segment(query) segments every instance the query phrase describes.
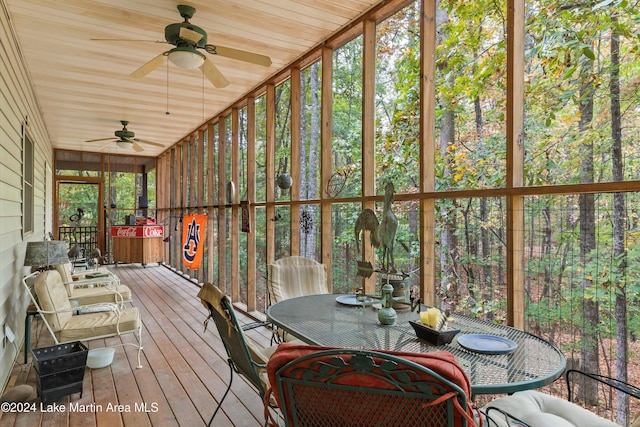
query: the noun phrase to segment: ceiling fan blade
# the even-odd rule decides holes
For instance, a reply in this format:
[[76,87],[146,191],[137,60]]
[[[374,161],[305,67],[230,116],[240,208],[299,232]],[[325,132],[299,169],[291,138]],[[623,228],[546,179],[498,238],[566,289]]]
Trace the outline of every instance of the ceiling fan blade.
[[131,141],[133,145],[132,146],[135,152],[140,152],[144,151],[142,147],[136,142],[135,141]]
[[157,146],[160,147],[165,147],[165,145],[155,142],[141,139],[137,138],[134,138],[133,140],[140,143]]
[[100,150],[101,150],[111,145],[115,140],[112,141],[107,144],[103,145],[97,149]]
[[166,53],[162,53],[155,57],[146,63],[130,74],[131,77],[140,78],[144,77],[151,72],[157,68],[165,63],[167,59]]
[[106,138],[102,138],[96,139],[86,140],[83,142],[96,142],[101,141],[112,140],[115,138],[113,137],[110,137]]
[[205,59],[204,63],[200,67],[206,78],[217,88],[221,88],[226,87],[229,83],[228,81],[215,65],[209,60]]
[[189,29],[185,27],[180,27],[179,37],[184,39],[189,40],[197,44],[201,39],[202,39],[203,35],[195,31]]
[[91,38],[90,41],[105,41],[126,42],[145,42],[158,43],[167,44],[169,43],[163,40],[152,40],[130,39],[121,39],[99,38]]
[[206,51],[211,54],[218,55],[242,61],[267,67],[272,64],[271,60],[268,56],[257,54],[251,52],[215,45],[208,44],[204,47]]

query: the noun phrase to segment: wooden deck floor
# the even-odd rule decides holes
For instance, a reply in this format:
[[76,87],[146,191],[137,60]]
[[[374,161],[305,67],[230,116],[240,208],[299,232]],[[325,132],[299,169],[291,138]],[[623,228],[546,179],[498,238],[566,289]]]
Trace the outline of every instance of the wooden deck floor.
[[[47,426],[106,426],[182,426],[189,427],[206,425],[229,380],[229,371],[225,351],[213,322],[203,332],[203,322],[206,317],[205,310],[197,298],[198,286],[162,266],[119,265],[111,269],[132,289],[134,305],[140,309],[143,325],[142,339],[143,345],[142,369],[136,369],[136,348],[132,346],[118,346],[112,366],[96,370],[86,369],[82,396],[75,394],[57,401],[58,407],[48,407],[52,412],[43,411],[37,399],[35,411],[28,410],[18,413],[0,413],[0,426]],[[258,426],[263,424],[263,406],[257,391],[240,376],[234,375],[233,386],[213,424],[217,426]],[[21,384],[36,385],[36,376],[30,360],[26,366],[20,353],[7,388]],[[32,325],[32,348],[53,345],[53,340],[36,316]],[[121,341],[120,337],[87,342],[89,348],[118,345]],[[266,331],[255,330],[250,337],[264,344],[268,344],[269,337]],[[122,338],[122,342],[135,341],[135,337],[130,334]],[[250,321],[249,317],[239,316],[240,321]]]

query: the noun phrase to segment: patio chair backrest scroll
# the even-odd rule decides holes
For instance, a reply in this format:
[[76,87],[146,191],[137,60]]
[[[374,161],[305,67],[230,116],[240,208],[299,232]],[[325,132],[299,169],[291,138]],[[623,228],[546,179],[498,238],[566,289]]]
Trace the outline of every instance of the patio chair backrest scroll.
[[[312,346],[300,347],[282,343],[267,365],[271,386],[287,426],[371,426],[398,427],[411,426],[458,427],[475,426],[473,415],[467,400],[469,393],[466,375],[460,368],[460,373],[464,378],[458,384],[449,377],[459,366],[453,357],[436,359],[423,363],[429,356],[405,354],[356,349],[329,349]],[[440,366],[444,369],[439,373],[425,365]]]
[[277,260],[267,266],[267,284],[270,301],[273,304],[288,299],[307,295],[326,294],[331,293],[327,283],[326,266],[314,260],[299,256],[291,256]]

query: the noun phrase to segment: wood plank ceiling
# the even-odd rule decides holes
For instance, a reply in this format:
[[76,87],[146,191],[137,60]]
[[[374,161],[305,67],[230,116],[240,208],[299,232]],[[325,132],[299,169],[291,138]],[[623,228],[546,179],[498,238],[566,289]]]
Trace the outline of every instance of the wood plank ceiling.
[[[6,4],[54,148],[89,151],[123,153],[123,149],[108,141],[85,143],[89,139],[108,138],[121,128],[120,120],[130,121],[128,128],[138,138],[162,143],[166,148],[144,145],[142,155],[157,156],[212,116],[216,115],[300,56],[381,0],[191,0],[187,2],[167,0],[4,0]],[[204,53],[230,82],[225,88],[215,88],[198,69],[184,70],[168,62],[140,79],[129,75],[140,66],[173,46],[163,43],[165,26],[182,21],[177,8],[181,2],[195,7],[196,11],[190,22],[207,31],[208,43],[262,54],[271,58],[273,65],[266,67]],[[100,41],[91,39],[126,39],[135,41]],[[130,149],[125,154],[137,154]]]

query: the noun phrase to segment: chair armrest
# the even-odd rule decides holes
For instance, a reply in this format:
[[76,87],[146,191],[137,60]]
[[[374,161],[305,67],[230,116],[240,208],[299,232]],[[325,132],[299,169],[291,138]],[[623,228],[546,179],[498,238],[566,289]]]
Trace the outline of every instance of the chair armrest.
[[74,310],[79,310],[100,311],[111,311],[115,312],[119,317],[121,310],[119,305],[115,303],[94,303],[96,304],[91,304],[79,306],[74,308]]
[[79,281],[65,282],[64,285],[67,286],[67,285],[72,286],[75,288],[112,288],[114,289],[119,285],[114,282],[102,281],[88,281],[82,280],[84,281]]
[[[118,305],[113,303],[95,303],[97,304],[92,304],[80,306],[74,308],[78,315],[100,312],[112,311],[116,312],[119,317],[120,309]],[[113,308],[114,305],[116,305],[116,309]]]
[[[72,279],[76,280],[77,279],[81,280],[88,279],[94,279],[98,278],[103,279],[108,277],[109,278],[118,280],[118,276],[112,272],[105,268],[101,268],[97,270],[84,270],[80,272],[70,274]],[[91,276],[93,275],[96,277],[91,277],[87,278],[86,276]]]
[[611,387],[637,399],[640,399],[640,388],[626,382],[610,377],[603,375],[586,372],[575,369],[568,369],[565,374],[565,379],[567,384],[568,394],[568,400],[572,401],[572,390],[570,378],[571,374],[581,375]]
[[267,321],[258,321],[250,323],[243,325],[242,326],[242,331],[246,331],[254,329],[261,327],[264,327],[271,328],[271,323]]
[[280,343],[284,341],[283,335],[281,336],[278,329],[275,325],[268,321],[258,321],[249,323],[242,326],[242,331],[247,331],[261,327],[267,328],[271,333],[271,338],[270,343],[272,345]]
[[70,282],[66,282],[63,284],[68,285],[66,284],[73,285],[74,287],[97,286],[95,287],[112,285],[116,286],[120,284],[119,279],[115,276],[105,276],[105,277],[74,280]]
[[[118,317],[120,316],[120,309],[118,305],[114,303],[98,303],[96,304],[92,304],[74,307],[68,309],[60,310],[44,310],[38,309],[38,313],[43,314],[54,314],[70,312],[76,314],[80,310],[106,311],[111,311],[115,312]],[[95,310],[99,307],[104,308],[100,310]]]

